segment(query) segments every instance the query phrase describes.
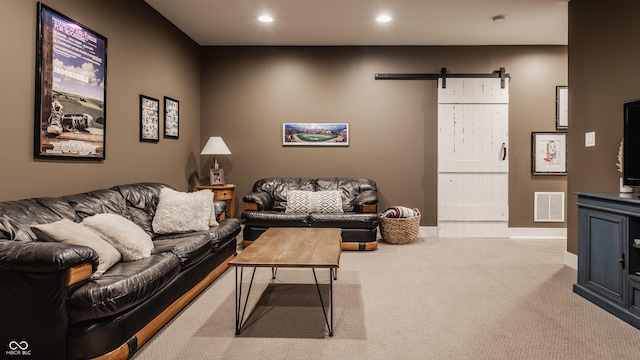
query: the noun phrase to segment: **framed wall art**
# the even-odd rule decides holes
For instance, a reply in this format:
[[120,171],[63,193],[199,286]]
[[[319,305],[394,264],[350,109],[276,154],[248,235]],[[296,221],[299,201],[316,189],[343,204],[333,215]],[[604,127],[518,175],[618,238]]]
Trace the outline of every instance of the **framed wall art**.
[[81,24],[38,2],[37,8],[36,75],[36,81],[34,141],[34,158],[86,159],[105,159],[105,153],[107,42],[106,38]]
[[532,175],[566,175],[567,171],[567,143],[567,134],[564,132],[532,132]]
[[159,141],[159,100],[151,97],[140,94],[140,141],[157,142]]
[[346,123],[283,123],[282,136],[283,145],[288,146],[349,146],[349,125]]
[[179,139],[179,101],[165,96],[164,99],[164,137],[168,138]]
[[564,130],[568,129],[568,86],[556,86],[556,130]]

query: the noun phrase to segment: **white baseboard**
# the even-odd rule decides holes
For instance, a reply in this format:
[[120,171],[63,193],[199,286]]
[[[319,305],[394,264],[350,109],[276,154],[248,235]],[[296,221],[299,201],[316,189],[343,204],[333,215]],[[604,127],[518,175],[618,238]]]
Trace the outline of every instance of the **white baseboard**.
[[578,264],[578,256],[567,251],[565,251],[564,256],[564,265],[568,266],[576,270],[577,270]]
[[527,228],[515,227],[513,228],[509,228],[509,234],[510,238],[515,239],[537,238],[538,239],[544,238],[545,239],[567,239],[567,228]]
[[[567,235],[567,231],[566,228],[509,228],[509,237],[515,239],[537,238],[538,239],[542,238],[545,239],[551,238],[556,239],[566,239]],[[418,237],[438,237],[438,226],[420,226]]]
[[438,235],[438,230],[437,226],[420,226],[419,228],[418,237],[437,237]]

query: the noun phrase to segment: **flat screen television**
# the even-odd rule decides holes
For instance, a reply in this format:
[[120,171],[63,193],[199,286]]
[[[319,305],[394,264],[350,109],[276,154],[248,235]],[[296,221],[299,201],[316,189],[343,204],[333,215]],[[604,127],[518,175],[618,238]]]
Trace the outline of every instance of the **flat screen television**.
[[625,102],[623,106],[624,113],[623,142],[623,184],[627,186],[640,187],[640,99],[631,101]]

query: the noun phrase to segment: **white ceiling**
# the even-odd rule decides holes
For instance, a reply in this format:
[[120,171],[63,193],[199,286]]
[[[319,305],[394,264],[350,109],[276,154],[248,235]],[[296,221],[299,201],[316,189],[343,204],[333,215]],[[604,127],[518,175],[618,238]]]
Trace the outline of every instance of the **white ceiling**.
[[[144,0],[200,45],[299,45],[303,46],[344,45],[568,45],[568,0],[177,0]],[[374,18],[382,12],[388,13],[393,19],[390,23],[378,24]],[[256,18],[266,11],[276,20],[272,23],[259,23]],[[497,15],[505,15],[507,19],[500,23],[493,23],[492,18]]]

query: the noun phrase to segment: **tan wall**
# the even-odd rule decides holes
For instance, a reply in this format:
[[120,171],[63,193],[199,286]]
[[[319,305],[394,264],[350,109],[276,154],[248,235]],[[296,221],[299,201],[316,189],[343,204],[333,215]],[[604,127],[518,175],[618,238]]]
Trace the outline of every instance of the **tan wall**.
[[[155,181],[168,183],[181,189],[187,189],[188,179],[198,169],[200,141],[200,70],[199,47],[141,0],[131,1],[120,0],[115,1],[47,0],[46,5],[108,38],[107,80],[106,161],[69,161],[33,160],[36,17],[36,0],[4,0],[0,18],[0,42],[3,48],[0,64],[3,73],[0,91],[2,102],[0,141],[0,163],[2,167],[0,201],[36,196],[56,196],[137,181]],[[180,136],[178,140],[162,139],[156,144],[139,142],[139,93],[161,99],[164,95],[180,100]]]
[[[640,98],[640,68],[638,64],[640,48],[634,44],[640,35],[640,29],[637,25],[637,15],[640,11],[640,2],[625,0],[611,0],[606,2],[594,0],[582,0],[569,2],[569,70],[570,98],[569,102],[570,126],[568,143],[570,153],[568,187],[569,198],[568,237],[568,251],[577,254],[577,212],[575,192],[618,192],[620,174],[616,167],[618,147],[623,135],[623,102],[630,100]],[[596,147],[584,148],[584,134],[591,131],[596,131]]]
[[[228,181],[238,185],[238,200],[249,190],[256,179],[273,176],[342,176],[372,178],[378,183],[381,210],[391,205],[418,207],[423,211],[423,225],[436,225],[436,161],[437,157],[436,86],[435,81],[375,81],[374,73],[439,73],[442,66],[454,73],[487,73],[504,66],[511,75],[510,94],[510,227],[566,227],[565,223],[533,223],[533,191],[566,191],[566,176],[531,176],[531,131],[555,131],[555,86],[567,84],[567,48],[562,46],[450,47],[210,47],[203,48],[201,144],[211,135],[222,136],[233,154],[219,157]],[[283,147],[281,131],[283,122],[349,122],[351,134],[350,147]],[[204,172],[211,163],[210,159],[201,166]]]

